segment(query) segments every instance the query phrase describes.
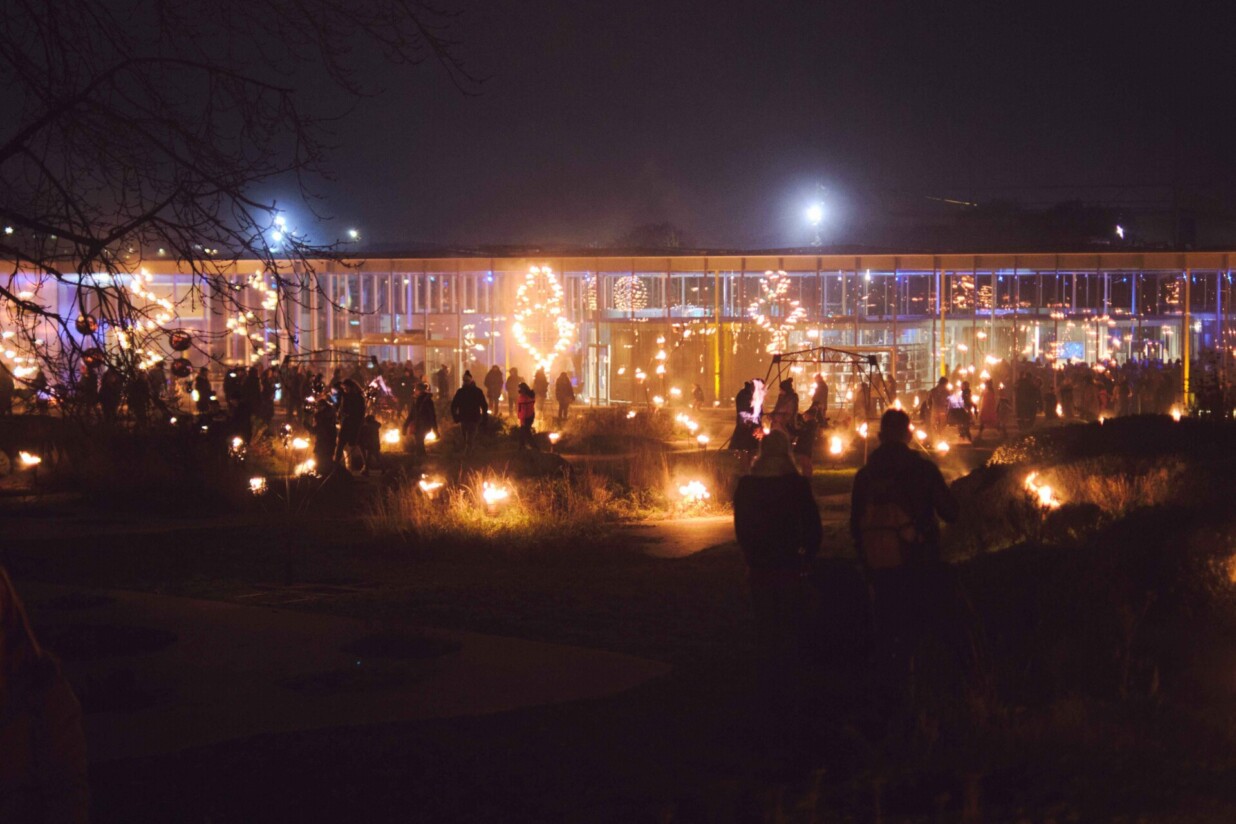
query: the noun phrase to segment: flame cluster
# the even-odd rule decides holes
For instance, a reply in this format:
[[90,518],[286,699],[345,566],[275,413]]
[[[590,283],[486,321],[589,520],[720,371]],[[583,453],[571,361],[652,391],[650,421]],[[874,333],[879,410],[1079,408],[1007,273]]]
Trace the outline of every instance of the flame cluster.
[[1031,472],[1024,481],[1024,487],[1035,499],[1039,506],[1045,509],[1054,509],[1060,507],[1063,502],[1056,496],[1052,486],[1038,482],[1038,472]]

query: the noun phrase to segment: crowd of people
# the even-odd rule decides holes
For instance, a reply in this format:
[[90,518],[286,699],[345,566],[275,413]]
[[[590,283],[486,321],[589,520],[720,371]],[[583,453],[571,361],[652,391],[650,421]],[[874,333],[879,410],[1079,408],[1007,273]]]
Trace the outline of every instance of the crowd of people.
[[[809,405],[804,412],[792,379],[781,380],[775,400],[765,401],[767,388],[760,379],[749,380],[735,396],[736,420],[729,447],[751,460],[764,430],[785,431],[801,467],[809,467],[823,431],[834,424],[849,428],[878,419],[887,409],[904,409],[936,442],[953,438],[971,442],[1030,431],[1040,420],[1053,421],[1057,419],[1088,421],[1133,414],[1166,414],[1185,409],[1181,400],[1182,368],[1181,362],[1121,362],[1054,364],[1041,359],[1012,362],[991,357],[981,370],[973,366],[953,368],[927,391],[902,393],[895,380],[874,370],[852,383],[841,401],[834,396],[831,406],[829,388],[822,374],[816,376]],[[1222,381],[1216,364],[1195,360],[1190,384],[1194,387],[1195,412],[1229,418],[1236,409],[1236,390]]]

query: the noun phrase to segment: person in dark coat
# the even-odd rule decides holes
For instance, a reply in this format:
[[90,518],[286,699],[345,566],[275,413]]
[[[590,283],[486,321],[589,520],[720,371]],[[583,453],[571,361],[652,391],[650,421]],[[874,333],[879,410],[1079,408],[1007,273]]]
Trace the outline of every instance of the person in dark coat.
[[409,368],[405,367],[396,378],[392,390],[398,403],[397,414],[405,414],[411,411],[416,395],[416,388],[419,382]]
[[365,414],[365,401],[363,391],[357,382],[349,378],[342,382],[339,409],[339,431],[335,449],[334,461],[341,465],[344,461],[345,451],[350,447],[358,447],[361,428]]
[[794,388],[793,379],[785,379],[780,382],[779,387],[780,392],[776,403],[770,417],[770,428],[782,430],[793,436],[795,426],[798,420],[800,399]]
[[827,424],[829,389],[824,376],[816,373],[809,411],[816,415],[819,422],[823,425]]
[[415,394],[410,411],[403,425],[403,432],[408,449],[421,458],[426,457],[425,438],[431,432],[438,436],[436,409],[428,384],[418,383],[415,388]]
[[363,475],[368,475],[371,469],[379,469],[381,460],[381,437],[380,426],[375,416],[371,414],[364,417],[358,439],[358,445],[361,452],[364,464]]
[[740,478],[733,499],[735,533],[746,563],[756,635],[762,687],[778,705],[793,713],[799,685],[798,672],[802,657],[800,632],[804,597],[803,576],[820,547],[823,533],[818,509],[808,480],[798,472],[790,450],[790,439],[784,431],[773,430],[761,440],[759,454],[749,474]]
[[148,420],[148,415],[151,401],[150,394],[150,385],[148,377],[138,370],[128,382],[126,391],[128,410],[137,426],[145,426]]
[[[232,434],[243,439],[246,444],[252,439],[252,424],[260,399],[260,381],[255,372],[241,366],[229,371],[229,375],[236,374],[232,380],[233,388],[229,403],[232,413]],[[251,374],[253,382],[249,383]]]
[[508,415],[514,415],[516,411],[516,403],[519,387],[523,382],[516,368],[512,367],[509,370],[505,383],[508,411]]
[[334,407],[327,400],[319,400],[313,415],[312,430],[314,437],[314,455],[317,472],[324,477],[330,475],[334,467],[337,440],[336,415]]
[[575,400],[575,393],[567,372],[562,371],[556,380],[554,390],[558,408],[557,422],[560,425],[566,421],[571,403]]
[[949,568],[940,561],[940,533],[937,517],[951,523],[959,515],[959,507],[936,464],[911,449],[911,419],[901,410],[889,410],[882,416],[879,434],[880,446],[872,452],[866,465],[856,475],[853,488],[850,527],[855,547],[871,586],[878,658],[885,670],[880,680],[893,690],[905,685],[906,668],[926,626],[933,625],[941,614],[942,582]]
[[501,370],[497,365],[493,365],[484,377],[484,384],[490,410],[497,416],[502,392],[504,385],[504,381]]
[[755,385],[754,381],[747,381],[735,397],[736,423],[730,442],[730,449],[742,453],[753,453],[760,445],[755,433],[760,429],[760,415],[755,411],[754,404]]
[[277,375],[274,369],[268,369],[261,373],[260,382],[260,397],[256,412],[257,416],[265,425],[269,432],[275,413],[275,402]]
[[89,796],[86,749],[81,707],[57,661],[42,649],[32,630],[24,608],[6,571],[0,566],[0,822],[59,822],[83,824],[89,820]]
[[224,399],[229,408],[233,407],[239,402],[243,384],[244,370],[243,368],[230,368],[225,374],[222,383],[222,387]]
[[1026,431],[1030,429],[1034,421],[1041,403],[1041,392],[1034,378],[1027,370],[1022,373],[1014,387],[1014,398],[1019,431]]
[[210,381],[207,367],[203,366],[200,369],[194,383],[194,391],[198,392],[196,403],[197,412],[201,415],[209,414],[210,408],[210,403],[214,393]]
[[469,370],[463,375],[463,384],[453,397],[450,406],[451,418],[461,426],[462,450],[466,453],[470,452],[475,439],[476,432],[483,422],[488,410],[488,406],[483,392],[475,383]]
[[109,423],[115,421],[122,398],[124,382],[119,370],[109,368],[104,374],[100,382],[99,399],[104,421]]
[[539,367],[535,372],[532,387],[535,395],[537,408],[537,414],[543,416],[545,403],[547,398],[549,387],[549,383],[544,368]]
[[449,372],[446,365],[442,365],[434,374],[435,387],[438,394],[438,403],[441,408],[445,409],[448,403],[448,399],[451,395],[450,390],[450,379]]

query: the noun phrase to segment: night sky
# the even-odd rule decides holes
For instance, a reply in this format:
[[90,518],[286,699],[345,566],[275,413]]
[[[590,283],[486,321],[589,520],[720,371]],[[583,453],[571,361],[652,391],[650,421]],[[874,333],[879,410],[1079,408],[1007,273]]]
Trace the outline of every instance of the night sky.
[[696,245],[733,248],[804,245],[812,236],[802,214],[819,182],[828,188],[827,242],[844,242],[847,228],[895,197],[915,203],[930,195],[1043,203],[1076,197],[1117,201],[1164,197],[1164,190],[1129,189],[1141,185],[1204,187],[1229,197],[1233,167],[1232,11],[1175,4],[945,2],[577,2],[503,0],[463,5],[454,30],[460,59],[485,81],[462,95],[436,66],[382,73],[383,94],[362,103],[334,133],[336,181],[322,185],[323,209],[376,243],[486,244],[544,242],[606,245],[637,224],[669,221],[681,227]]

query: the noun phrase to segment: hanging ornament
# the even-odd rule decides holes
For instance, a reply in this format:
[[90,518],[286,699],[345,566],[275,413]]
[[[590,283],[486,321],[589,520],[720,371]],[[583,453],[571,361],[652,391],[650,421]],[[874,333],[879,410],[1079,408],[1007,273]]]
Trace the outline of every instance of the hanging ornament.
[[193,367],[191,361],[185,357],[180,357],[173,360],[171,364],[171,371],[174,376],[180,378],[185,378],[190,376],[193,371]]
[[625,275],[615,280],[613,286],[613,305],[615,309],[622,311],[638,311],[647,308],[647,290],[642,278],[634,275]]
[[75,328],[78,333],[82,335],[92,335],[98,330],[98,322],[92,315],[83,313],[78,315],[75,322]]
[[517,343],[529,352],[537,366],[549,371],[554,359],[565,352],[574,339],[575,326],[564,314],[563,289],[550,267],[532,266],[516,293],[511,331]]
[[185,351],[189,349],[192,344],[192,335],[186,330],[177,329],[169,332],[169,343],[172,349],[176,351]]
[[749,305],[748,314],[757,326],[769,333],[770,340],[766,347],[766,351],[774,354],[783,352],[787,346],[789,334],[793,327],[805,319],[807,315],[806,311],[797,300],[789,300],[790,279],[785,271],[766,271],[764,276],[759,280],[759,296]]
[[102,365],[105,361],[104,354],[102,350],[96,347],[92,347],[82,352],[82,361],[89,366],[94,367]]

